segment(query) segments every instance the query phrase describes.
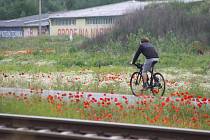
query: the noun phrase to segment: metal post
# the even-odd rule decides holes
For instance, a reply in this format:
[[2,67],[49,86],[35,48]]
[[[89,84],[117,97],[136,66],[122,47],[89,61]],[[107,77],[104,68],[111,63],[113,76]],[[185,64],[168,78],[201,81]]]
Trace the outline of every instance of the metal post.
[[41,18],[42,10],[41,12],[42,4],[42,0],[39,0],[39,35],[41,35]]

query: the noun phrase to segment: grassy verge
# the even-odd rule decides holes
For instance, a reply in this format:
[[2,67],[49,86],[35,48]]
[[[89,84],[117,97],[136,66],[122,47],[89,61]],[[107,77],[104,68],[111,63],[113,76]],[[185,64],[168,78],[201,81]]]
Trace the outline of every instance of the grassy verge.
[[[77,38],[73,41],[69,41],[67,37],[46,37],[25,39],[5,40],[1,40],[0,45],[0,72],[16,72],[14,71],[22,72],[46,72],[65,71],[69,71],[69,69],[82,68],[103,67],[112,66],[116,67],[125,68],[129,67],[129,63],[132,59],[132,56],[137,49],[138,45],[139,38],[145,34],[141,31],[139,31],[140,33],[135,36],[131,34],[128,41],[130,43],[116,42],[111,41],[103,45],[98,45],[94,44],[90,46],[87,45],[85,49],[81,44],[86,39]],[[162,39],[151,38],[158,50],[160,55],[160,64],[156,66],[160,68],[175,67],[181,69],[186,69],[191,70],[198,67],[202,68],[204,73],[209,69],[210,65],[209,58],[210,60],[209,52],[210,51],[206,50],[204,55],[200,55],[196,54],[196,49],[194,48],[192,43],[182,41],[171,35],[168,35],[166,38]],[[144,63],[143,57],[139,59]],[[116,71],[120,71],[122,69],[116,70]]]

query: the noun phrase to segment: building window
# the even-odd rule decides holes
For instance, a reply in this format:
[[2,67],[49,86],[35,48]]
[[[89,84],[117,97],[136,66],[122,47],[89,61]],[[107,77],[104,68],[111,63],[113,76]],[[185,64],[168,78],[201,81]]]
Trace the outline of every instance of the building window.
[[86,24],[114,24],[115,22],[115,18],[113,17],[92,17],[90,18],[86,18]]
[[60,18],[56,19],[51,19],[51,22],[52,26],[57,26],[70,25],[75,25],[76,23],[76,19],[68,18]]

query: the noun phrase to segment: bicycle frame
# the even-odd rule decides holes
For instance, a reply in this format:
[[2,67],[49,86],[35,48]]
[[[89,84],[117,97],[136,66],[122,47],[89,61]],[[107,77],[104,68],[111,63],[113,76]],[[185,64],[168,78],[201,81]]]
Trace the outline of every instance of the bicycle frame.
[[[151,76],[150,78],[147,73],[147,80],[149,86],[148,89],[149,87],[152,91],[153,85],[153,78],[154,80],[153,76],[154,68],[154,63],[151,68],[151,71],[149,71],[151,75]],[[137,78],[138,80],[140,75],[141,76],[143,77],[142,74],[143,67],[142,69],[143,65],[144,64],[133,64],[140,70],[138,72],[139,74]]]

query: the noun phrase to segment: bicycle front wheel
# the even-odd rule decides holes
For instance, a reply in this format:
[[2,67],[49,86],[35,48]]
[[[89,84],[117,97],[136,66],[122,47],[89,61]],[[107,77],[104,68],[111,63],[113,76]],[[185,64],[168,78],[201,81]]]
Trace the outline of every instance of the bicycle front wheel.
[[153,76],[153,84],[152,89],[151,89],[154,96],[163,96],[165,92],[165,81],[163,75],[160,73],[155,73]]
[[142,75],[138,72],[134,72],[131,77],[130,82],[130,87],[133,94],[133,95],[138,96],[142,94],[140,90],[142,86],[143,82],[143,80]]

